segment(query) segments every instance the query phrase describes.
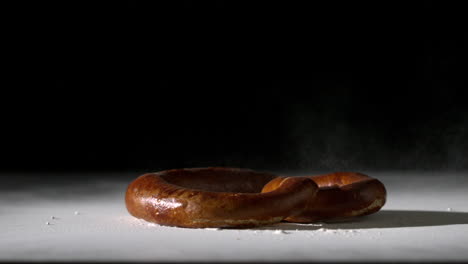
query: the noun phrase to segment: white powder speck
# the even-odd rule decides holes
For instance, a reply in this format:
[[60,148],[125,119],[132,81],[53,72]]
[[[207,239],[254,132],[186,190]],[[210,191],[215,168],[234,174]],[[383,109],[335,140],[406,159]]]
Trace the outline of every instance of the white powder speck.
[[50,223],[48,222],[44,223],[47,225],[50,225]]
[[451,212],[449,211],[452,211],[452,208],[448,207],[447,210],[447,211]]
[[74,214],[77,215],[80,213],[77,211],[75,211]]
[[276,235],[281,234],[289,234],[283,230],[276,230],[272,233]]
[[348,231],[340,229],[335,229],[337,230],[332,229],[320,228],[321,229],[317,229],[317,231],[330,234],[346,234],[347,231],[348,233]]

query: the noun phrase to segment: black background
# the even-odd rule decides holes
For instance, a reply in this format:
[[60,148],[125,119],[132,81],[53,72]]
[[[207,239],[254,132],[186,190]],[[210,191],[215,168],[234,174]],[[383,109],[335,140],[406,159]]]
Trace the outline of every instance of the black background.
[[458,6],[429,2],[360,4],[345,2],[314,3],[308,2],[160,1],[148,2],[130,1],[126,2],[54,2],[37,4],[26,8],[35,16],[13,23],[17,30],[12,29],[15,61],[21,69],[2,97],[1,170],[7,172],[151,171],[174,168],[208,166],[228,166],[267,170],[350,170],[355,171],[408,169],[421,170],[460,170],[468,168],[467,48],[466,30],[455,29]]

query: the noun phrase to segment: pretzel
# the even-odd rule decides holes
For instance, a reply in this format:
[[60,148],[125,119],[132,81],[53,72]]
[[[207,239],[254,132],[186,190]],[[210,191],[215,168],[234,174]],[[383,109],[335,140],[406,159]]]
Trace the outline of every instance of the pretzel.
[[368,214],[378,211],[385,202],[385,189],[380,182],[363,174],[353,173],[337,173],[308,177],[280,177],[273,174],[246,169],[215,167],[204,168],[176,169],[144,174],[133,181],[127,188],[125,199],[127,208],[130,214],[141,219],[163,225],[193,228],[222,227],[251,227],[272,224],[284,221],[305,223],[326,219],[349,217]]

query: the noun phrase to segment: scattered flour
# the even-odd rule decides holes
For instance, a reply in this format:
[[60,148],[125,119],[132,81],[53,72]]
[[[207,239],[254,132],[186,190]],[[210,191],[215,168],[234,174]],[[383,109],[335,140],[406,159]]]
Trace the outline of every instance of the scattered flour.
[[289,234],[289,233],[283,230],[276,230],[272,233],[276,235],[283,234]]
[[316,231],[329,234],[345,234],[343,235],[354,234],[359,233],[359,231],[355,230],[337,229],[333,229],[322,228],[318,229]]

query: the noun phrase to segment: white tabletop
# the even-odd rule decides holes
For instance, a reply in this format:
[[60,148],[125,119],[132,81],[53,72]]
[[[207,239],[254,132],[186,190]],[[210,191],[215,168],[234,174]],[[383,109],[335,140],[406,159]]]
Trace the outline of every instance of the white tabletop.
[[[0,261],[150,261],[154,262],[185,261],[273,262],[280,261],[436,261],[468,261],[468,173],[420,172],[364,172],[379,179],[387,186],[388,200],[382,211],[373,215],[342,223],[319,223],[303,225],[285,223],[254,229],[189,229],[160,226],[136,219],[127,213],[123,199],[126,186],[134,175],[129,175],[123,180],[109,181],[109,177],[94,176],[95,181],[49,184],[37,182],[39,175],[8,175],[17,179],[20,189],[11,190],[4,186],[0,194]],[[36,176],[36,182],[29,187],[26,180]],[[290,175],[302,175],[302,173],[290,173]],[[62,176],[74,178],[73,174]]]

